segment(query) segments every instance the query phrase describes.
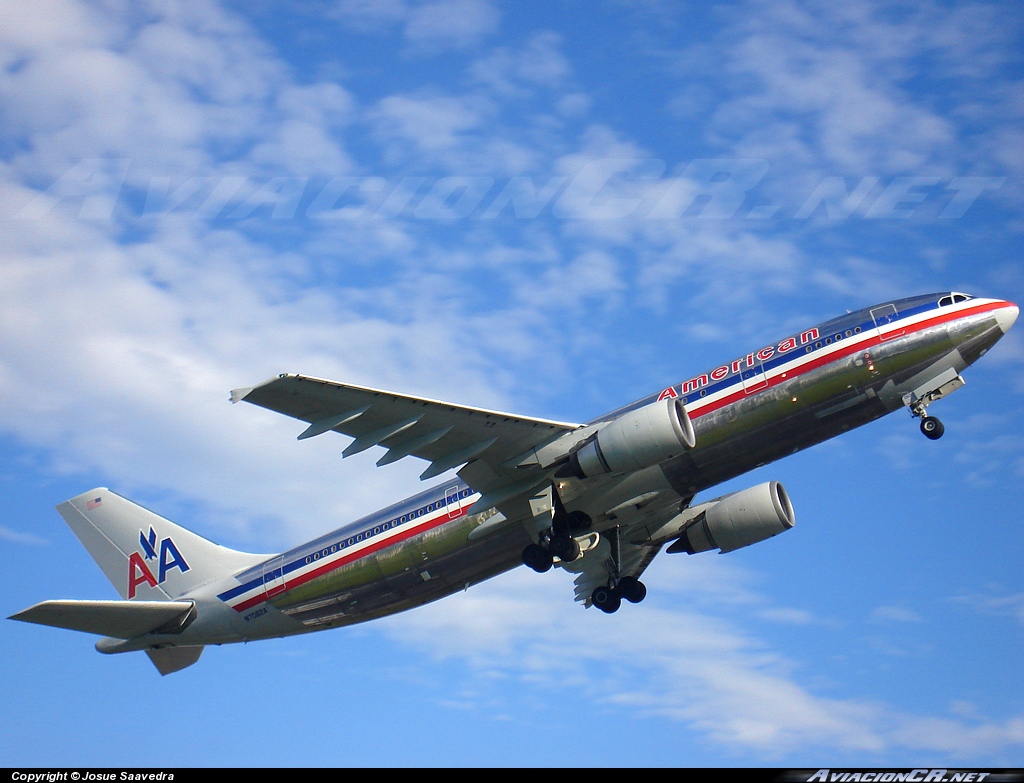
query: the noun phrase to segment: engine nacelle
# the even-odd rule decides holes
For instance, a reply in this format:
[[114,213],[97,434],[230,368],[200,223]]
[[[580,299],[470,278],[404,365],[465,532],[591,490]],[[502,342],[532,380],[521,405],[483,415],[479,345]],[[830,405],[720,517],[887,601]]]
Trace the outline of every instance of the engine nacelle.
[[795,522],[795,512],[787,494],[780,482],[772,481],[689,508],[673,521],[685,526],[683,534],[667,551],[692,554],[717,549],[725,553],[765,540],[792,528]]
[[570,455],[566,473],[581,478],[641,470],[677,456],[695,445],[695,435],[692,423],[683,403],[677,399],[668,399],[653,403],[625,414],[607,424]]

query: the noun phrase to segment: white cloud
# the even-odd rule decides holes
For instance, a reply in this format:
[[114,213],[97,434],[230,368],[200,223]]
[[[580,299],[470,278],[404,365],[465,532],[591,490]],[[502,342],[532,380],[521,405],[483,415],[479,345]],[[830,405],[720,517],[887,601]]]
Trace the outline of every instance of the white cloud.
[[[681,118],[710,114],[710,122],[698,126],[712,145],[734,156],[765,158],[774,166],[766,194],[778,204],[806,197],[826,175],[889,177],[914,173],[945,177],[1021,170],[1013,139],[1021,114],[1018,83],[1003,77],[1021,61],[1015,37],[1020,26],[997,4],[960,6],[929,2],[896,8],[873,0],[856,0],[838,5],[817,0],[751,1],[732,8],[727,23],[711,41],[688,45],[684,50],[652,47],[655,60],[670,60],[681,84],[670,104]],[[1012,204],[1016,185],[991,195],[992,200]]]
[[4,26],[9,35],[8,52],[21,65],[0,72],[0,99],[5,103],[4,130],[10,139],[24,140],[24,150],[11,161],[21,176],[39,180],[56,177],[85,158],[123,157],[131,162],[127,184],[147,191],[153,177],[184,177],[214,174],[226,158],[246,164],[249,171],[283,170],[302,175],[346,170],[347,156],[332,133],[349,121],[353,101],[341,85],[323,83],[300,86],[291,83],[285,66],[244,22],[209,3],[179,6],[153,3],[143,24],[135,25],[113,13],[102,14],[75,3],[64,9],[50,21],[49,40],[33,33],[33,22],[20,17]]
[[332,15],[343,20],[360,30],[367,31],[386,29],[406,18],[408,14],[408,6],[405,0],[337,0],[331,10]]
[[541,169],[548,160],[544,150],[520,140],[515,132],[500,121],[500,106],[487,94],[449,95],[417,95],[388,95],[367,113],[382,147],[386,164],[420,174],[426,164],[435,170],[461,176],[484,174],[493,177],[511,176]]
[[[543,577],[520,569],[438,603],[378,623],[392,636],[441,658],[462,660],[475,672],[465,688],[472,692],[475,679],[510,678],[532,688],[558,688],[571,681],[577,697],[598,704],[611,704],[641,716],[658,716],[681,722],[704,734],[728,752],[778,760],[813,747],[854,754],[859,758],[901,757],[907,751],[935,751],[959,758],[1006,751],[1024,744],[1021,717],[999,723],[972,715],[965,721],[914,715],[886,703],[823,695],[801,682],[800,667],[710,607],[716,604],[757,606],[764,599],[743,587],[752,576],[724,560],[697,557],[667,563],[649,575],[652,592],[645,603],[605,616],[569,603],[572,587],[568,575],[557,571]],[[705,600],[694,598],[693,586],[699,586]]]
[[878,606],[871,612],[871,618],[876,621],[884,622],[907,623],[918,623],[922,622],[922,618],[915,612],[902,606],[897,605]]
[[766,620],[779,623],[795,625],[809,625],[821,622],[811,612],[790,608],[773,608],[759,612],[758,616]]
[[563,88],[572,74],[571,65],[561,51],[561,37],[554,32],[539,32],[533,34],[520,49],[500,47],[471,65],[470,72],[475,79],[507,98],[522,98],[529,95],[532,87]]
[[1024,626],[1024,593],[1007,592],[993,587],[987,594],[975,593],[958,596],[955,600],[959,603],[970,607],[982,613],[997,616],[1007,616],[1013,618]]
[[51,542],[38,536],[13,530],[0,524],[0,539],[20,544],[25,544],[35,546],[47,546]]
[[466,49],[477,45],[496,30],[500,20],[500,14],[491,0],[337,0],[330,11],[331,15],[359,31],[381,33],[390,31],[396,27],[401,28],[405,39],[416,52],[429,53],[452,49]]
[[[121,490],[199,502],[205,527],[263,545],[282,545],[342,523],[418,486],[414,460],[377,471],[372,453],[340,463],[344,440],[331,435],[296,444],[302,425],[248,405],[228,406],[227,392],[286,370],[502,408],[585,393],[586,353],[605,375],[614,351],[641,367],[647,349],[625,328],[669,325],[695,352],[698,338],[726,342],[778,322],[780,302],[798,287],[839,297],[887,296],[907,278],[864,255],[843,255],[828,269],[816,267],[800,233],[744,220],[643,219],[672,180],[628,169],[599,194],[576,192],[559,218],[468,221],[444,228],[404,212],[352,220],[212,222],[194,209],[140,211],[121,200],[111,220],[83,220],[71,199],[31,220],[5,219],[0,237],[4,321],[0,333],[0,428],[52,455],[54,467]],[[153,3],[131,24],[111,9],[67,1],[27,14],[16,4],[1,30],[3,130],[14,150],[1,166],[0,215],[11,216],[82,158],[129,162],[125,190],[142,200],[158,176],[172,189],[208,176],[195,201],[235,176],[239,194],[222,212],[275,178],[329,177],[378,167],[376,152],[345,143],[369,126],[398,182],[406,174],[502,177],[534,172],[538,185],[603,160],[650,161],[656,157],[642,143],[598,123],[580,133],[565,121],[590,109],[558,37],[542,32],[475,58],[460,94],[456,77],[438,87],[429,78],[360,106],[344,85],[300,79],[251,26],[213,4]],[[591,704],[611,704],[680,721],[729,748],[766,757],[820,747],[862,754],[904,749],[969,754],[969,740],[995,752],[1021,744],[1018,722],[909,716],[897,707],[815,690],[797,661],[743,627],[753,617],[790,632],[835,629],[806,609],[772,605],[751,575],[725,561],[696,558],[669,571],[648,602],[608,617],[571,605],[568,579],[517,572],[439,604],[386,621],[389,632],[438,656],[466,660],[481,673],[544,683],[578,682]],[[954,120],[906,97],[900,79],[906,56],[889,29],[842,16],[845,39],[822,46],[832,18],[822,5],[809,15],[791,3],[759,9],[776,30],[738,26],[729,33],[726,74],[755,85],[718,113],[713,133],[729,153],[768,158],[781,150],[798,174],[824,166],[946,165]],[[399,31],[416,52],[478,47],[499,25],[489,2],[407,3],[342,2],[337,13],[365,29]],[[1020,615],[1019,595],[991,596],[990,610]],[[916,438],[881,443],[895,458],[910,459]],[[639,204],[621,218],[594,219],[593,207]],[[906,620],[899,607],[881,607],[877,619]],[[525,94],[540,95],[553,106],[516,104]],[[0,527],[0,538],[28,542],[24,535]]]
[[[500,406],[500,398],[472,365],[480,359],[474,351],[453,349],[463,339],[452,324],[438,323],[427,305],[403,324],[361,314],[358,300],[341,288],[329,293],[290,283],[291,276],[305,277],[308,260],[267,250],[235,231],[210,229],[190,217],[171,213],[151,218],[149,239],[122,248],[111,235],[118,225],[77,221],[74,210],[57,207],[35,220],[9,220],[2,240],[4,273],[0,278],[0,296],[5,302],[5,327],[0,332],[0,383],[5,400],[0,425],[30,444],[55,449],[64,465],[91,474],[125,492],[168,488],[203,501],[213,510],[213,525],[237,525],[244,516],[261,523],[273,517],[286,523],[285,541],[333,527],[377,507],[381,495],[395,497],[416,485],[414,464],[374,471],[370,457],[340,466],[341,439],[328,437],[296,445],[297,424],[244,405],[230,409],[226,392],[286,370],[407,389],[438,397],[467,395],[466,401]],[[3,196],[21,204],[28,197],[10,185]]]
[[497,10],[489,0],[431,0],[411,6],[405,29],[405,37],[414,45],[428,49],[453,47],[464,48],[475,45],[497,28],[500,16]]
[[486,119],[479,109],[471,100],[448,97],[418,98],[399,96],[391,96],[382,100],[378,108],[378,115],[387,132],[413,143],[421,152],[434,153],[460,147],[464,142],[466,134],[477,129]]

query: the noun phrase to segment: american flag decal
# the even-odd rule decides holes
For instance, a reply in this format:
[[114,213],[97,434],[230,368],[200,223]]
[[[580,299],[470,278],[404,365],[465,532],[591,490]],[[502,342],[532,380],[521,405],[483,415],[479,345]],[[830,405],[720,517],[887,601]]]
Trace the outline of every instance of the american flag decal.
[[92,510],[100,506],[102,501],[100,497],[95,498],[95,499],[87,501],[86,506],[87,510]]

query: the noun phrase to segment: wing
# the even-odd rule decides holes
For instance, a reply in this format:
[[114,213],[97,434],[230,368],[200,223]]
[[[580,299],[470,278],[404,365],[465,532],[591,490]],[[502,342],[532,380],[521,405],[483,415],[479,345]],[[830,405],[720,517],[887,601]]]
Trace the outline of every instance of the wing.
[[534,463],[518,468],[517,463],[536,449],[582,427],[582,425],[521,416],[300,375],[282,374],[260,385],[231,391],[231,402],[245,401],[299,419],[309,425],[298,437],[304,439],[335,430],[355,439],[343,450],[343,456],[353,455],[378,444],[388,450],[377,462],[380,467],[410,455],[430,462],[420,479],[428,479],[464,464],[459,474],[474,490],[483,494],[478,507],[499,505],[530,491],[548,480],[551,472]]

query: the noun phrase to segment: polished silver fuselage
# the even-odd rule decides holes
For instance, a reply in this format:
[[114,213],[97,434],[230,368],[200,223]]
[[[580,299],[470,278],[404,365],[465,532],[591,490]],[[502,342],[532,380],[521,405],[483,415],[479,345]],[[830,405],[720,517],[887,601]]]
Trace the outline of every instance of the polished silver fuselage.
[[[558,479],[559,492],[568,510],[585,511],[598,533],[623,523],[607,512],[630,498],[657,493],[651,513],[685,507],[697,493],[906,406],[907,396],[929,379],[951,370],[959,373],[986,352],[1003,335],[1017,308],[1000,300],[966,298],[953,304],[950,295],[934,295],[900,300],[855,312],[800,332],[654,394],[591,423],[599,423],[664,397],[681,397],[694,424],[697,445],[676,458],[635,473],[586,479]],[[479,496],[460,479],[454,479],[202,590],[194,598],[219,605],[213,625],[193,631],[206,642],[266,638],[356,623],[425,604],[520,565],[522,549],[534,540],[522,520],[509,520],[483,537],[469,535],[497,511],[465,512]]]

